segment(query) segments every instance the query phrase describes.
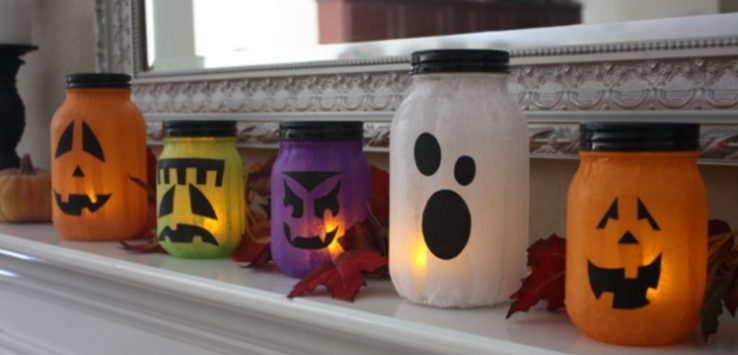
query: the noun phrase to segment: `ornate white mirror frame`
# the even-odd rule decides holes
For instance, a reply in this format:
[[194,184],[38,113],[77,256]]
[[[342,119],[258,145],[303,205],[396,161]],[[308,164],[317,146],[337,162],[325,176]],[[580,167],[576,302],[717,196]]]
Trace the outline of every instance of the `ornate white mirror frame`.
[[[702,164],[738,164],[738,14],[650,21],[629,24],[628,36],[619,37],[620,33],[609,33],[598,40],[597,33],[607,33],[608,27],[594,25],[506,32],[504,41],[542,36],[568,45],[513,49],[509,90],[524,109],[528,118],[531,156],[538,158],[575,158],[578,147],[578,123],[587,120],[631,121],[636,120],[661,120],[698,122],[702,124]],[[97,29],[97,70],[131,73],[134,78],[132,95],[146,117],[150,144],[161,143],[161,121],[168,119],[233,119],[239,121],[239,143],[246,147],[275,147],[278,142],[278,121],[292,119],[331,120],[361,120],[366,122],[366,150],[388,151],[390,119],[404,96],[410,83],[408,57],[399,57],[359,60],[343,60],[162,74],[141,71],[145,63],[142,0],[96,0]],[[568,41],[555,40],[567,30]],[[570,41],[581,33],[581,40]]]

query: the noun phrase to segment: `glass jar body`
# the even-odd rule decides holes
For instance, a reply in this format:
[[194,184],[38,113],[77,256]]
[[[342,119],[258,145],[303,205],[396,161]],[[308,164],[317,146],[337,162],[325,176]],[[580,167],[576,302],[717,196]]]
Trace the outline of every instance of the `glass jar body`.
[[369,216],[370,170],[362,151],[362,142],[358,140],[344,141],[282,141],[279,153],[272,170],[271,181],[271,221],[272,229],[271,250],[273,259],[282,271],[293,277],[302,277],[318,265],[339,255],[343,250],[338,240],[355,224],[362,222]]
[[521,110],[508,94],[506,74],[467,73],[415,75],[410,93],[396,113],[391,130],[390,177],[390,271],[393,283],[399,294],[413,302],[441,307],[467,307],[489,305],[509,299],[525,273],[525,250],[528,244],[528,190],[529,172],[527,127]]
[[705,186],[696,164],[697,151],[638,152],[595,152],[583,151],[579,168],[569,188],[567,215],[566,309],[572,320],[581,330],[593,337],[607,342],[626,345],[659,345],[677,342],[692,332],[698,322],[705,289],[707,257],[707,200]]
[[54,198],[52,216],[55,227],[66,240],[119,240],[133,238],[140,234],[145,226],[147,215],[147,196],[145,190],[132,181],[132,177],[146,182],[146,132],[143,116],[130,100],[130,90],[121,88],[68,89],[65,101],[55,114],[50,124],[52,186]]
[[164,148],[159,159],[157,169],[157,234],[161,245],[172,256],[184,258],[215,258],[228,256],[239,244],[245,229],[245,218],[246,212],[242,160],[236,147],[234,137],[171,137],[164,139]]

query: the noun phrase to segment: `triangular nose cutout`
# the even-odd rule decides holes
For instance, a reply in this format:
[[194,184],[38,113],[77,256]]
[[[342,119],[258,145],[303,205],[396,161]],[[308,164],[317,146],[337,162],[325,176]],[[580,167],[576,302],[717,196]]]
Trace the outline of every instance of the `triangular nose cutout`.
[[621,238],[618,243],[621,244],[638,244],[638,242],[636,238],[628,231],[626,231],[624,235]]
[[83,177],[85,176],[83,172],[79,166],[76,166],[75,171],[74,169],[73,176],[76,177]]

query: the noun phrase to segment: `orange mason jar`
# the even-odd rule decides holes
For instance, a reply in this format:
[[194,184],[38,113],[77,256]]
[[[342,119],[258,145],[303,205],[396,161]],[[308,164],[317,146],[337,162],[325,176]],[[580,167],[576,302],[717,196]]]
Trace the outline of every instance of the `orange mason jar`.
[[611,343],[627,345],[657,345],[677,342],[694,331],[699,319],[705,290],[707,259],[707,197],[703,180],[697,167],[699,126],[691,124],[626,123],[593,123],[581,125],[581,162],[568,192],[565,308],[576,326],[592,337]]
[[130,99],[130,76],[123,74],[73,74],[66,77],[66,99],[51,121],[51,161],[53,208],[52,218],[55,227],[65,239],[78,240],[118,240],[132,238],[142,231],[146,223],[147,211],[147,198],[145,190],[134,183],[134,179],[146,180],[146,134],[143,116]]

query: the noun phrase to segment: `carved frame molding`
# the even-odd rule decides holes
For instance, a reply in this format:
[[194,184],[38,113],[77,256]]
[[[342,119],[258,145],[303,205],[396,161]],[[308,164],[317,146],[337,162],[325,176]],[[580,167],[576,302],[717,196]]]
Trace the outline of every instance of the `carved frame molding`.
[[[512,50],[512,67],[508,89],[526,113],[529,125],[531,156],[539,158],[575,158],[578,147],[577,123],[587,120],[656,120],[702,122],[703,163],[722,164],[738,164],[738,33],[732,36],[544,47]],[[378,59],[330,61],[236,68],[185,73],[154,74],[141,71],[145,61],[143,27],[141,22],[142,4],[136,0],[96,0],[97,30],[96,60],[99,70],[126,72],[134,75],[133,98],[146,116],[150,143],[161,143],[161,122],[168,119],[190,119],[225,118],[238,120],[239,143],[245,147],[274,148],[278,143],[278,122],[284,120],[314,119],[327,120],[361,120],[366,122],[365,144],[368,151],[388,151],[390,120],[410,86],[408,57],[390,57]]]

